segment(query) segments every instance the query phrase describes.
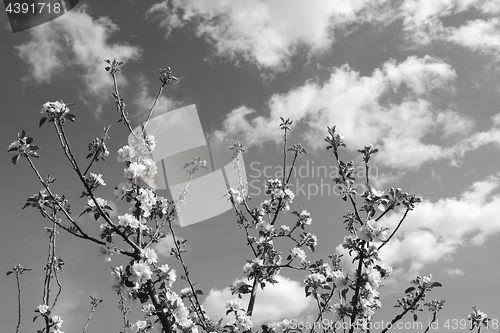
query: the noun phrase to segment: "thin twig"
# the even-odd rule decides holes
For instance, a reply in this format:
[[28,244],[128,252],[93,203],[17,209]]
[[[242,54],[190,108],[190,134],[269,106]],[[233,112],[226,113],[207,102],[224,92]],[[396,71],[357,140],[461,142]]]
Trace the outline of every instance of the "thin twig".
[[169,228],[171,232],[174,243],[178,256],[179,261],[181,262],[185,275],[187,281],[190,287],[192,293],[195,300],[195,305],[198,316],[202,321],[202,327],[207,331],[207,320],[201,307],[201,304],[197,296],[197,294],[193,284],[190,279],[189,272],[185,263],[182,256],[180,247],[177,241],[171,222],[169,222]]
[[411,209],[407,208],[404,215],[400,221],[397,226],[388,238],[388,239],[383,242],[378,248],[377,250],[380,250],[384,245],[388,243],[390,239],[394,236],[401,225],[405,219],[407,215],[410,210]]
[[102,299],[92,298],[94,297],[90,296],[91,300],[91,304],[92,306],[91,310],[87,319],[87,321],[83,330],[83,333],[85,333],[86,330],[90,322],[91,318],[91,317],[99,303],[103,301]]
[[19,275],[16,271],[16,277],[18,292],[18,322],[16,328],[16,333],[20,332],[19,331],[21,320],[21,292],[19,279]]

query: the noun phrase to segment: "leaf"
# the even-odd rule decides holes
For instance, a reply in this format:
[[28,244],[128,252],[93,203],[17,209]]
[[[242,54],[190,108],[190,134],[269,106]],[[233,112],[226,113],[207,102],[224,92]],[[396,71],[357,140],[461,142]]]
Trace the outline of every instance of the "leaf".
[[345,300],[346,300],[346,296],[347,296],[348,289],[344,289],[341,293],[342,298]]
[[412,292],[412,291],[416,289],[414,287],[410,287],[405,290],[405,294]]
[[12,271],[8,271],[5,276],[8,276],[14,272]]
[[12,157],[12,162],[15,166],[19,160],[21,155],[16,155]]
[[73,114],[67,113],[64,117],[69,120],[73,122],[76,122],[75,118],[77,117]]
[[417,321],[418,317],[416,313],[414,313],[413,316],[415,323]]
[[183,167],[183,169],[187,168],[189,165],[190,167],[190,163],[185,163]]
[[442,287],[442,284],[438,282],[433,282],[431,285],[431,287],[434,287],[432,288],[437,287]]
[[29,137],[26,139],[26,144],[31,144],[33,142],[33,138]]
[[196,290],[195,293],[200,295],[204,295],[203,294],[202,290]]
[[33,324],[35,321],[38,317],[38,315],[33,318]]
[[91,211],[92,211],[92,209],[88,207],[78,216],[78,218],[82,216],[82,215],[87,213]]

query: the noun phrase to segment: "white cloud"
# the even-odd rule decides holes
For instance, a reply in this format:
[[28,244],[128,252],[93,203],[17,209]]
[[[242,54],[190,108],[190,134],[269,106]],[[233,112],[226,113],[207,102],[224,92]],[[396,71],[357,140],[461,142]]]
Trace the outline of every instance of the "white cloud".
[[[291,0],[235,0],[231,1],[219,0],[208,1],[190,0],[175,0],[170,2],[164,1],[151,6],[147,13],[148,18],[158,18],[168,34],[174,29],[189,25],[195,29],[196,34],[214,46],[215,55],[237,61],[242,59],[255,64],[259,67],[279,71],[288,68],[292,56],[299,51],[303,52],[304,47],[311,52],[318,54],[333,47],[337,35],[346,35],[365,23],[387,26],[397,21],[401,21],[403,30],[407,39],[417,45],[439,42],[452,42],[479,51],[500,54],[498,47],[499,33],[497,16],[500,12],[500,3],[495,0],[405,0],[398,2],[383,0],[374,1],[362,0],[353,1],[343,0],[334,2],[326,0],[299,1]],[[469,22],[459,27],[444,27],[441,19],[468,11],[473,10],[492,19]]]
[[[472,50],[482,53],[495,55],[500,61],[500,22],[498,18],[500,11],[500,3],[495,0],[405,0],[399,8],[399,14],[403,23],[403,29],[406,33],[407,39],[417,44],[426,44],[434,42],[449,42],[466,47]],[[449,17],[469,10],[473,10],[491,18],[485,19],[480,19],[469,21],[462,25],[445,27],[443,25],[442,18]]]
[[488,20],[481,20],[481,19],[470,21],[463,25],[455,29],[449,29],[449,33],[447,40],[461,45],[470,48],[470,49],[484,53],[491,53],[495,54],[500,58],[500,19],[496,18]]
[[[37,83],[50,82],[53,76],[62,76],[70,70],[75,70],[85,84],[87,93],[100,101],[104,98],[108,98],[103,89],[112,87],[112,81],[109,73],[104,70],[105,64],[103,60],[107,58],[111,59],[115,58],[125,62],[138,58],[140,54],[140,48],[126,44],[114,43],[109,42],[110,36],[119,29],[108,17],[92,18],[87,12],[87,6],[81,6],[56,19],[29,31],[30,37],[29,41],[16,47],[20,57],[31,66],[30,78],[34,79]],[[120,84],[127,83],[123,76],[119,74]]]
[[[257,295],[256,301],[252,318],[253,318],[254,327],[274,321],[282,319],[296,319],[305,315],[314,305],[312,297],[306,298],[303,286],[298,282],[279,275],[274,278],[279,282],[275,285],[267,284],[263,291],[259,288]],[[203,304],[204,307],[211,318],[218,320],[222,317],[226,318],[224,322],[234,319],[233,317],[225,317],[226,310],[225,306],[227,301],[238,298],[230,293],[229,287],[222,290],[211,289]],[[243,295],[242,302],[245,307],[248,303],[249,295]]]
[[469,131],[473,124],[471,120],[451,110],[438,111],[434,109],[428,97],[430,93],[438,89],[452,90],[451,83],[456,77],[455,71],[447,64],[438,59],[427,56],[422,58],[410,57],[400,64],[393,61],[386,62],[381,69],[376,69],[371,76],[362,76],[347,66],[335,69],[328,80],[322,84],[308,80],[303,86],[293,89],[287,93],[273,95],[268,102],[269,116],[259,115],[249,119],[256,111],[244,106],[237,108],[227,115],[220,130],[216,130],[213,135],[217,141],[241,141],[245,146],[260,145],[267,141],[280,142],[283,136],[279,131],[280,116],[293,119],[296,129],[298,124],[307,124],[307,129],[301,132],[309,149],[324,149],[323,137],[326,133],[326,126],[337,125],[337,129],[345,136],[349,149],[356,149],[370,143],[382,145],[379,154],[375,157],[382,163],[392,167],[416,169],[423,163],[448,156],[449,152],[440,146],[423,142],[427,135],[436,134],[446,137]]
[[[63,321],[62,330],[66,331],[71,327],[79,327],[84,319],[88,314],[83,314],[85,313],[81,310],[88,305],[90,309],[90,299],[82,289],[75,283],[63,277],[61,283],[64,289],[71,290],[71,293],[66,292],[62,292],[53,310],[51,315],[55,315],[60,316]],[[84,311],[88,311],[86,308]]]
[[[376,189],[388,188],[390,184],[393,184],[400,179],[405,175],[405,171],[391,172],[386,172],[378,173],[378,168],[370,167],[370,174],[369,174],[371,185]],[[376,170],[375,172],[372,170]]]
[[372,1],[364,0],[351,1],[345,0],[338,1],[320,0],[301,1],[279,0],[235,0],[231,1],[219,0],[204,1],[190,0],[173,0],[167,6],[167,0],[154,5],[148,10],[148,17],[154,16],[160,19],[161,25],[167,29],[167,35],[171,30],[190,23],[194,26],[197,35],[214,44],[216,55],[236,60],[243,59],[264,68],[279,70],[285,69],[289,64],[290,58],[298,48],[304,46],[314,52],[319,52],[329,49],[334,39],[335,29],[340,29],[349,24],[360,25],[367,18],[380,19],[380,16],[371,14],[370,8],[385,5],[387,0]]
[[460,276],[465,274],[464,271],[458,268],[447,268],[449,269],[445,269],[443,272],[451,276]]
[[[474,133],[468,137],[459,142],[456,146],[450,148],[449,155],[453,158],[457,157],[461,157],[468,152],[475,150],[481,147],[489,144],[493,144],[500,148],[500,113],[492,117],[493,126],[488,130]],[[454,161],[455,165],[458,162]]]
[[153,245],[154,250],[158,253],[157,254],[165,258],[169,258],[170,257],[171,249],[175,247],[175,243],[171,234],[168,234],[166,237],[161,239],[158,243]]
[[[425,200],[417,206],[415,210],[410,212],[398,231],[398,233],[381,251],[382,260],[390,265],[400,265],[407,262],[411,262],[410,273],[415,273],[422,269],[426,264],[446,260],[460,247],[469,245],[480,245],[489,238],[500,232],[500,219],[498,215],[498,208],[500,204],[500,196],[498,192],[500,185],[500,173],[481,181],[475,182],[457,198],[444,198],[434,202]],[[394,230],[403,215],[394,213],[382,220],[384,224]]]

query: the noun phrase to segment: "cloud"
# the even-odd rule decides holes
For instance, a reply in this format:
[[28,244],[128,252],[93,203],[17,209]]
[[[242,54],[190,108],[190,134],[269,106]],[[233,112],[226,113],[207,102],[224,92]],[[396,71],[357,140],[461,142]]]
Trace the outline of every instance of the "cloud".
[[[283,319],[296,319],[305,315],[314,305],[312,297],[306,298],[303,286],[298,282],[279,275],[274,278],[279,282],[274,285],[268,283],[263,290],[259,289],[257,295],[255,306],[252,318],[255,327],[266,323]],[[203,304],[204,308],[207,309],[209,316],[215,320],[225,317],[226,308],[225,307],[227,301],[238,298],[230,293],[229,287],[221,290],[215,289],[211,289]],[[249,295],[244,295],[241,302],[245,305],[248,304]],[[226,317],[226,323],[234,318]]]
[[[405,0],[399,8],[399,14],[407,39],[418,45],[436,42],[443,42],[456,44],[484,54],[492,54],[496,56],[497,60],[500,60],[500,22],[497,15],[500,14],[500,5],[498,1],[492,0]],[[472,10],[488,18],[484,19],[479,19],[468,21],[463,24],[456,26],[444,26],[442,19]]]
[[[416,273],[429,263],[433,263],[448,259],[459,248],[465,246],[477,246],[483,244],[487,239],[500,232],[500,219],[498,215],[498,208],[500,204],[500,173],[489,177],[484,180],[475,182],[461,194],[459,198],[442,198],[435,202],[425,200],[417,206],[415,210],[410,212],[396,235],[381,251],[382,260],[389,265],[400,265],[411,261],[409,272]],[[393,213],[383,220],[384,225],[394,230],[402,217],[401,213]]]
[[[104,58],[115,58],[125,62],[139,58],[140,48],[126,44],[114,43],[109,42],[110,36],[118,30],[118,26],[105,16],[94,20],[88,12],[88,6],[83,5],[50,22],[29,31],[30,40],[16,47],[20,58],[29,64],[31,68],[29,80],[34,79],[36,83],[49,82],[55,76],[61,77],[71,70],[76,72],[84,82],[87,94],[101,101],[108,96],[102,92],[107,88],[111,89],[112,85],[111,77],[104,69]],[[120,74],[120,84],[126,84],[125,78]]]
[[[369,178],[370,176],[370,181],[373,187],[377,189],[388,188],[390,184],[394,184],[405,175],[405,171],[393,172],[385,172],[379,173],[377,167],[376,172],[374,172],[370,171]],[[374,169],[375,168],[371,167],[370,170]]]
[[446,39],[451,42],[464,46],[472,50],[487,54],[493,54],[497,56],[500,61],[500,19],[496,18],[488,20],[481,20],[481,19],[470,21],[463,25],[455,29],[449,29],[449,34]]
[[303,85],[284,94],[274,94],[267,103],[268,116],[242,105],[226,115],[221,128],[212,134],[214,141],[240,141],[247,146],[260,146],[269,141],[277,143],[281,142],[282,135],[279,131],[280,116],[293,119],[296,125],[291,134],[300,126],[300,132],[309,149],[323,149],[326,126],[337,125],[337,129],[345,136],[348,148],[353,150],[370,143],[382,146],[376,158],[380,163],[396,168],[416,169],[424,163],[449,156],[450,152],[445,147],[429,143],[425,140],[428,135],[436,135],[444,140],[470,131],[475,122],[453,110],[434,110],[431,94],[452,90],[452,82],[457,76],[452,67],[440,60],[429,56],[423,58],[411,57],[400,63],[390,60],[369,76],[362,76],[347,66],[334,69],[329,79],[325,82],[308,81]]
[[465,155],[467,152],[475,150],[481,147],[489,144],[493,144],[500,148],[500,113],[492,117],[493,126],[488,130],[474,133],[461,141],[455,146],[450,149],[449,153],[453,160],[454,164],[458,164],[455,158],[459,158]]
[[[186,0],[162,1],[152,6],[147,10],[147,17],[158,19],[161,26],[165,28],[168,36],[174,29],[182,28],[187,25],[193,28],[197,35],[211,44],[215,55],[233,60],[237,63],[241,60],[254,64],[260,68],[281,71],[289,68],[292,56],[304,50],[310,54],[320,55],[333,48],[337,35],[347,35],[365,23],[385,27],[400,21],[406,39],[416,45],[429,44],[435,42],[454,43],[484,53],[495,53],[500,56],[498,44],[499,29],[497,16],[500,12],[500,6],[497,0],[407,0],[399,1],[377,0],[341,1],[315,0],[306,2],[285,0],[235,0],[231,1],[219,0],[208,1]],[[466,12],[473,11],[490,19],[467,22],[460,26],[444,26],[442,19]]]
[[449,269],[445,269],[443,272],[451,276],[460,276],[465,274],[464,271],[458,268],[447,268]]
[[166,237],[161,239],[158,243],[153,246],[155,251],[157,252],[157,254],[165,258],[169,258],[170,257],[171,249],[175,247],[175,243],[171,234],[167,234]]
[[[65,290],[71,290],[71,293],[66,292],[62,292],[56,304],[52,313],[54,315],[60,316],[63,321],[62,330],[66,330],[70,327],[79,327],[84,319],[88,315],[81,311],[86,305],[90,303],[90,299],[81,288],[75,283],[63,278],[61,282]],[[88,311],[86,308],[84,311]]]
[[265,1],[259,0],[239,0],[227,1],[223,0],[201,1],[191,0],[185,1],[176,0],[166,1],[151,6],[147,13],[148,18],[154,17],[160,20],[160,25],[166,29],[168,35],[172,30],[189,24],[194,27],[196,34],[212,44],[216,55],[238,61],[242,59],[263,68],[280,71],[288,67],[292,56],[296,51],[306,49],[312,52],[320,53],[330,48],[334,39],[335,31],[344,28],[349,24],[361,25],[368,17],[381,19],[376,15],[371,15],[371,9],[386,4],[385,0],[375,1],[364,0],[356,1],[336,1],[322,0],[300,1],[278,0]]

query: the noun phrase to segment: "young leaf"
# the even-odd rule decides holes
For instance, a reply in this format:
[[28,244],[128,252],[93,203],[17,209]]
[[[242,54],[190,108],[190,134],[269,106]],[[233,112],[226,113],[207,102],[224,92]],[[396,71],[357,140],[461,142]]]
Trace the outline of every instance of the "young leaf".
[[405,294],[412,292],[412,291],[416,289],[414,287],[410,287],[405,290]]

